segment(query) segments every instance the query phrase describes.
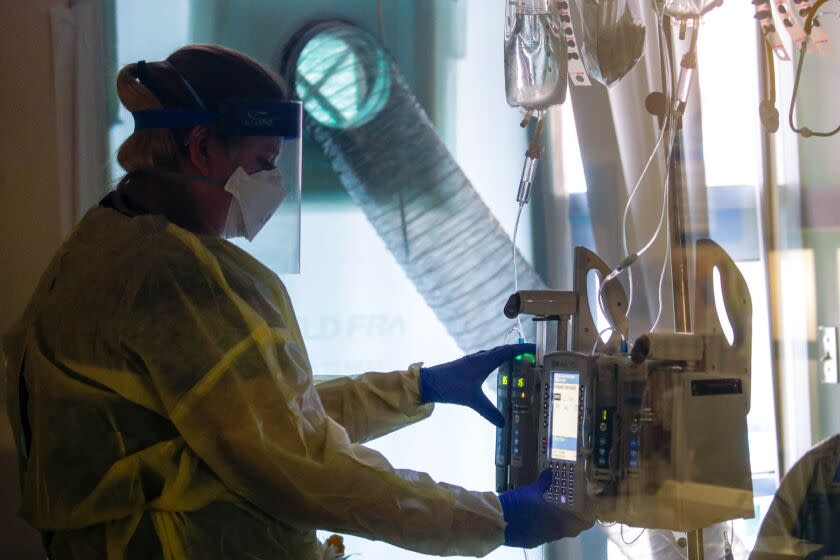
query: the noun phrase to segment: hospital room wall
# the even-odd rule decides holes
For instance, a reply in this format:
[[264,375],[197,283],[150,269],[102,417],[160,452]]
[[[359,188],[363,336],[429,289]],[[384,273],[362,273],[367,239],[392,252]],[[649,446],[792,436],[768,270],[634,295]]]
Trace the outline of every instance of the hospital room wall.
[[[38,279],[66,232],[67,204],[58,188],[60,147],[57,141],[55,100],[53,93],[50,29],[50,9],[69,6],[69,0],[28,0],[24,2],[0,2],[0,83],[5,84],[0,93],[0,121],[4,126],[4,132],[0,137],[0,254],[3,260],[3,279],[0,285],[0,330],[5,333],[21,313]],[[5,378],[5,374],[0,379],[3,418],[0,422],[0,549],[5,558],[44,558],[38,535],[17,517],[20,498],[16,458],[10,428],[6,419]]]
[[[840,326],[840,205],[840,174],[830,168],[838,166],[835,155],[834,160],[825,159],[826,174],[814,168],[806,171],[803,163],[802,201],[803,205],[803,240],[805,249],[813,253],[816,309],[816,326]],[[813,343],[809,353],[816,373],[816,399],[812,402],[816,409],[813,415],[815,423],[812,430],[815,443],[840,432],[840,383],[821,383],[821,358],[816,336],[812,336]],[[840,153],[840,139],[817,140],[825,144],[817,149],[823,152],[831,143],[836,153]],[[816,142],[804,139],[802,143],[809,148]],[[811,160],[813,154],[805,156]]]
[[[840,326],[840,135],[830,138],[800,138],[798,144],[799,157],[803,243],[806,250],[813,253],[816,311],[816,325]],[[836,92],[840,89],[840,57],[836,55],[837,47],[836,38],[840,36],[840,21],[833,17],[825,17],[822,22],[831,39],[835,39],[833,55],[826,57],[806,56],[797,106],[796,115],[798,125],[821,131],[830,130],[840,124],[840,106],[837,102]],[[815,442],[840,432],[840,384],[821,384],[820,377],[819,351],[816,337],[809,336],[812,371],[816,371],[816,392],[813,434]],[[787,106],[782,105],[783,122],[787,120]]]
[[[817,303],[817,325],[840,326],[840,283],[838,283],[838,266],[840,262],[838,251],[840,247],[840,230],[837,226],[827,227],[819,227],[809,226],[804,229],[804,239],[806,247],[814,252]],[[820,381],[820,363],[819,349],[815,347],[811,354],[817,374],[817,398],[814,402],[816,424],[813,429],[815,443],[840,432],[840,384],[825,384]],[[836,208],[840,207],[840,189],[831,189]]]

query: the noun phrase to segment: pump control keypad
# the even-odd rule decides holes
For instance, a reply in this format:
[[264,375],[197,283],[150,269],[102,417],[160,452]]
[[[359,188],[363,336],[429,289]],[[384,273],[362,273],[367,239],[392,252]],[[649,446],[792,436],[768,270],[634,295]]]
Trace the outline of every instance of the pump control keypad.
[[575,501],[575,464],[570,462],[555,462],[551,464],[552,476],[551,486],[544,496],[547,501],[560,504],[569,505],[574,505]]

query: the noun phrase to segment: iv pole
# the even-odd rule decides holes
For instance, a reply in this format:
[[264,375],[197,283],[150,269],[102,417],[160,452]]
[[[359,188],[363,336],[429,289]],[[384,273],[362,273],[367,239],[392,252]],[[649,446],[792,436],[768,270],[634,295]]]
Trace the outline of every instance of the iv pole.
[[[671,266],[673,290],[675,333],[688,333],[691,329],[691,313],[689,301],[688,252],[685,204],[687,197],[682,172],[681,165],[673,156],[668,164],[671,168],[671,191],[668,203],[669,223],[668,234],[671,238]],[[703,533],[702,529],[687,532],[688,560],[704,560]],[[676,147],[675,153],[679,153],[682,149],[682,142],[678,133],[675,137]],[[674,125],[681,129],[681,119]]]
[[[668,229],[667,233],[670,237],[671,249],[671,265],[674,311],[674,330],[678,333],[686,333],[691,331],[691,310],[689,301],[688,248],[687,207],[686,203],[688,199],[687,186],[682,164],[685,160],[682,132],[683,119],[681,115],[678,120],[668,125],[678,127],[674,139],[675,145],[670,160],[666,163],[670,168],[670,185],[665,186],[671,190],[668,200]],[[703,528],[687,532],[688,560],[704,560]],[[670,18],[663,18],[663,29],[666,41],[673,42],[673,35]],[[676,65],[676,60],[670,59],[667,64]],[[673,47],[666,51],[673,55]]]
[[[687,333],[691,331],[691,311],[689,301],[689,288],[688,263],[689,257],[686,203],[687,199],[686,184],[681,163],[673,155],[668,164],[671,168],[671,183],[669,187],[671,190],[668,201],[669,224],[668,233],[671,244],[671,263],[674,309],[674,330],[678,333]],[[703,529],[698,529],[687,532],[688,560],[704,560]],[[676,134],[675,139],[676,144],[674,153],[682,155],[683,149],[681,134]],[[680,130],[682,126],[682,118],[673,124]]]

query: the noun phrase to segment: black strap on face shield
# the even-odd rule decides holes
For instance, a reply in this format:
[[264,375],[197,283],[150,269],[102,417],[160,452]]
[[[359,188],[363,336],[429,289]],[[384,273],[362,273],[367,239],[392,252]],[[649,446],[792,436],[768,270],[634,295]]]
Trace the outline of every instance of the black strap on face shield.
[[134,75],[138,82],[151,91],[154,96],[162,103],[162,97],[160,92],[148,70],[147,65],[145,60],[141,60],[137,62]]
[[[134,74],[135,78],[143,85],[153,93],[158,100],[162,101],[160,90],[156,85],[150,73],[149,73],[147,64],[145,60],[139,60],[136,65],[136,70]],[[166,62],[178,78],[195,103],[196,108],[206,111],[206,106],[200,97],[191,85],[181,73],[170,62]]]

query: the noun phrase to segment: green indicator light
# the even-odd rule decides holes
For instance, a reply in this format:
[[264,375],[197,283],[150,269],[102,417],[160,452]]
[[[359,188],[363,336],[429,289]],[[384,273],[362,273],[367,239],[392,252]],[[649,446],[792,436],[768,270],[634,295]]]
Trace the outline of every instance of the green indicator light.
[[535,356],[531,354],[523,354],[515,357],[516,362],[517,361],[522,361],[523,358],[527,358],[532,362],[530,363],[535,363]]

